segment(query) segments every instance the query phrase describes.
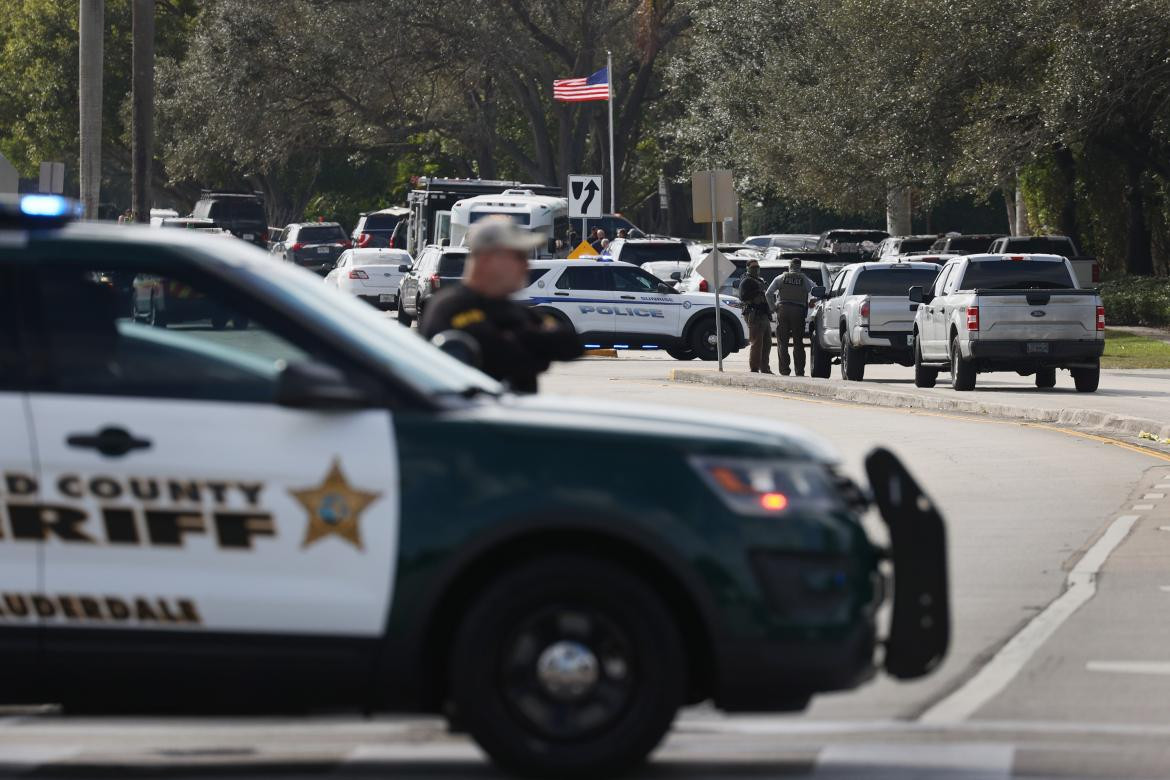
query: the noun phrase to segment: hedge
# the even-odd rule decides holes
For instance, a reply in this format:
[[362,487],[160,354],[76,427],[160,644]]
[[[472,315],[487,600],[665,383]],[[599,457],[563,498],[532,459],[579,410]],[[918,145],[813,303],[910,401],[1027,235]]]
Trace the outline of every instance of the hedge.
[[1105,308],[1107,323],[1111,325],[1170,326],[1170,278],[1123,277],[1102,283],[1100,289]]

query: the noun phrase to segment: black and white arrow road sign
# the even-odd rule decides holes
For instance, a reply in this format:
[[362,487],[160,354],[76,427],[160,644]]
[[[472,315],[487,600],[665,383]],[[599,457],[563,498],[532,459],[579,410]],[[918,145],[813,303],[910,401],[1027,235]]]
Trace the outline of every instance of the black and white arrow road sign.
[[571,175],[569,179],[568,218],[583,218],[590,219],[602,217],[602,199],[600,195],[603,184],[603,176],[583,175]]

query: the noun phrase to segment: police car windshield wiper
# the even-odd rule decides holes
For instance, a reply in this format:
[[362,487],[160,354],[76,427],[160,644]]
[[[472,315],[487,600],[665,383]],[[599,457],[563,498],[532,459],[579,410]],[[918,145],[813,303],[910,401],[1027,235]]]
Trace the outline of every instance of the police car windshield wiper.
[[436,395],[445,396],[456,396],[462,398],[469,399],[481,396],[488,396],[494,398],[498,398],[502,394],[478,385],[469,385],[459,390],[445,390],[436,392]]

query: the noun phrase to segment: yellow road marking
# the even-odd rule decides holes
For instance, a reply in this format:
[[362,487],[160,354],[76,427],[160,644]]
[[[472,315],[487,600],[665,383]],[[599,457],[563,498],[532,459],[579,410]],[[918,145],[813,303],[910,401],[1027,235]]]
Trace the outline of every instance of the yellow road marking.
[[874,405],[805,396],[797,394],[765,391],[736,387],[728,387],[698,383],[661,382],[650,380],[631,380],[638,383],[661,385],[676,387],[683,386],[718,391],[744,392],[753,395],[839,407],[858,408],[866,407],[906,414],[936,417],[954,420],[1040,429],[1111,445],[1170,463],[1170,454],[1100,435],[1044,423],[986,418],[973,414],[958,414],[900,407]]

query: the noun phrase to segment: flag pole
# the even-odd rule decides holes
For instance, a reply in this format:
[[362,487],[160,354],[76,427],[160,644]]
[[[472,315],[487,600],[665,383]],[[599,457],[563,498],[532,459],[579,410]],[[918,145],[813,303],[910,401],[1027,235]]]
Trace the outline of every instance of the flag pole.
[[612,63],[612,52],[607,50],[608,117],[609,125],[610,188],[611,192],[610,203],[610,213],[616,213],[616,178],[614,144],[614,130],[613,107],[614,97]]

